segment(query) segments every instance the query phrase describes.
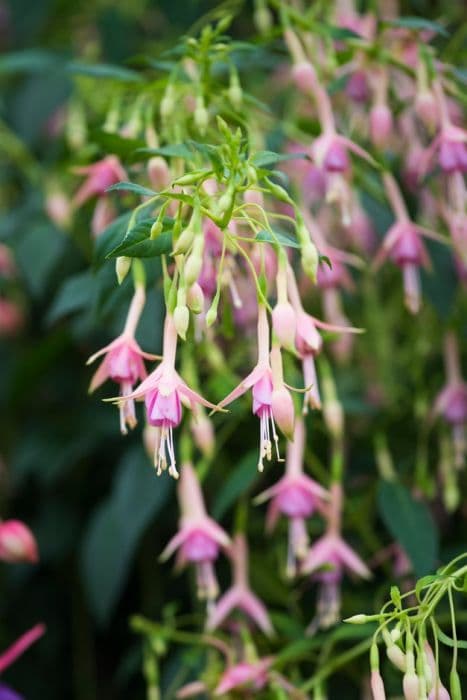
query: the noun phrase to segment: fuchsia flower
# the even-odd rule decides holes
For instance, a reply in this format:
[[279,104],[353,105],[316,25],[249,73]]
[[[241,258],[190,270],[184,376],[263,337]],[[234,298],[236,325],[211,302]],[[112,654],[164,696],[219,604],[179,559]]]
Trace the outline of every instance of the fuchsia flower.
[[178,498],[181,511],[180,528],[178,533],[171,539],[161,556],[162,561],[166,560],[178,549],[178,564],[182,566],[192,562],[196,568],[197,586],[199,598],[211,600],[217,596],[218,588],[213,563],[217,559],[220,547],[229,547],[230,539],[223,529],[212,519],[207,515],[200,485],[197,478],[196,473],[190,463],[183,464],[178,490]]
[[253,412],[260,420],[260,451],[258,465],[259,471],[263,471],[264,467],[263,461],[265,457],[269,462],[272,457],[272,445],[274,440],[277,458],[280,462],[280,458],[275,421],[285,434],[289,435],[293,428],[294,412],[292,399],[283,382],[280,358],[280,352],[278,348],[273,349],[271,356],[273,363],[272,369],[269,351],[269,328],[266,309],[261,304],[258,308],[258,362],[250,374],[226,397],[219,403],[219,407],[224,407],[251,389],[253,401]]
[[383,680],[380,673],[378,669],[374,669],[371,673],[371,677],[370,681],[373,700],[386,700],[386,695]]
[[286,467],[286,473],[275,485],[265,491],[256,498],[257,504],[272,499],[269,508],[267,518],[267,531],[270,532],[275,526],[278,518],[281,514],[289,519],[289,534],[287,564],[287,573],[290,577],[296,574],[296,562],[306,556],[308,545],[308,537],[305,522],[316,510],[324,512],[324,502],[329,496],[328,492],[303,472],[303,464],[305,441],[305,427],[302,419],[296,419],[293,441],[287,444]]
[[85,181],[81,186],[75,195],[73,202],[76,207],[82,206],[85,202],[94,197],[102,197],[106,195],[107,189],[118,182],[127,180],[127,174],[117,157],[113,155],[109,155],[101,160],[87,166],[80,166],[73,169],[76,174],[87,176]]
[[237,534],[234,539],[230,548],[230,554],[233,565],[234,582],[232,587],[224,594],[209,612],[207,622],[207,630],[213,630],[219,627],[234,609],[242,610],[265,634],[269,635],[273,633],[272,625],[266,608],[256,595],[251,591],[248,580],[248,553],[246,540],[243,534]]
[[328,523],[326,533],[313,544],[302,564],[302,572],[312,574],[314,579],[320,583],[320,588],[317,607],[317,617],[310,625],[309,632],[314,632],[317,627],[327,627],[335,623],[338,618],[340,606],[340,583],[345,570],[362,578],[371,578],[371,573],[367,566],[351,547],[341,537],[342,488],[340,484],[334,483],[331,488],[331,504],[328,514]]
[[[139,379],[144,379],[147,375],[143,359],[156,360],[157,356],[143,352],[134,337],[134,333],[145,303],[145,292],[143,286],[137,286],[128,314],[124,330],[122,334],[109,344],[90,357],[87,364],[94,362],[97,358],[104,355],[104,359],[92,378],[89,389],[91,393],[109,379],[120,385],[120,392],[122,397],[127,397],[131,392],[135,383]],[[137,424],[133,399],[127,398],[124,402],[120,400],[120,427],[122,434],[127,434],[127,427],[133,428]]]
[[451,333],[447,333],[445,340],[445,361],[447,377],[447,382],[436,398],[433,410],[434,415],[442,415],[447,423],[452,426],[456,465],[460,467],[463,463],[467,447],[466,443],[465,428],[467,421],[467,383],[462,379],[457,342],[455,336]]
[[30,529],[22,522],[18,520],[8,520],[0,523],[0,559],[9,563],[14,563],[25,562],[36,563],[39,558],[37,544],[34,536]]
[[156,369],[131,393],[122,397],[123,402],[144,398],[148,423],[159,429],[154,460],[158,475],[168,467],[169,474],[175,478],[179,477],[176,465],[173,437],[173,428],[180,424],[182,417],[182,403],[192,410],[196,403],[217,410],[221,408],[204,399],[201,395],[190,389],[180,376],[175,369],[175,365],[177,341],[177,333],[172,316],[167,313],[164,330],[163,359]]
[[266,657],[253,662],[241,662],[228,668],[221,677],[219,683],[214,691],[214,696],[220,696],[235,690],[247,689],[251,691],[257,691],[263,689],[266,685],[268,681],[268,670],[273,662],[273,657]]

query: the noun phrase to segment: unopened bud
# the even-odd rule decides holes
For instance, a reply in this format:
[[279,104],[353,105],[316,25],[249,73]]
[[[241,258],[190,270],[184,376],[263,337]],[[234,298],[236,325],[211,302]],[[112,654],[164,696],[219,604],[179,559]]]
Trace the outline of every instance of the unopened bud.
[[313,91],[316,85],[316,71],[310,62],[306,61],[299,62],[293,66],[291,75],[292,79],[298,90],[305,94]]
[[204,236],[200,234],[195,237],[192,251],[185,263],[184,269],[185,283],[189,287],[197,281],[201,272],[203,260]]
[[254,23],[260,34],[267,34],[271,29],[273,25],[273,19],[270,11],[265,5],[261,4],[255,12],[254,15]]
[[393,665],[401,671],[405,672],[407,667],[406,658],[404,653],[400,647],[395,644],[387,646],[386,652],[389,659]]
[[20,521],[16,520],[8,520],[0,523],[0,559],[9,563],[14,563],[27,562],[34,563],[38,561],[38,552],[36,540],[28,527]]
[[233,200],[233,194],[231,190],[227,189],[221,196],[218,200],[217,204],[217,208],[219,216],[223,216],[232,206]]
[[344,622],[352,624],[365,624],[369,621],[370,617],[364,614],[357,614],[345,619]]
[[117,279],[119,286],[123,282],[127,275],[131,267],[132,261],[131,257],[123,256],[117,257],[115,266]]
[[150,158],[147,164],[147,170],[149,179],[152,185],[157,191],[165,189],[170,184],[170,174],[168,165],[165,159],[160,156],[155,156]]
[[429,90],[422,90],[417,93],[415,104],[415,112],[421,121],[429,131],[433,132],[436,128],[439,118],[437,102],[433,93]]
[[177,239],[174,246],[173,251],[174,255],[184,254],[188,251],[192,244],[194,239],[195,233],[192,227],[188,226],[180,235]]
[[206,323],[207,327],[209,327],[213,325],[217,319],[217,307],[218,307],[217,303],[213,303],[209,309],[206,314]]
[[174,310],[173,315],[174,324],[178,334],[183,340],[186,340],[186,334],[188,330],[189,324],[189,308],[185,305],[180,305],[178,303]]
[[295,311],[290,302],[279,302],[272,311],[272,316],[273,330],[282,346],[288,349],[294,348],[295,342],[297,324]]
[[187,306],[193,313],[198,314],[202,312],[204,308],[204,295],[202,289],[199,284],[196,282],[190,286],[187,293]]
[[382,148],[386,146],[391,135],[393,124],[392,114],[387,104],[377,104],[371,109],[369,118],[370,122],[370,137],[373,144],[378,148]]
[[286,190],[281,186],[273,182],[268,179],[266,179],[267,186],[272,196],[278,200],[285,203],[293,205],[293,201]]
[[462,700],[462,693],[459,675],[456,669],[452,669],[450,673],[450,688],[451,700]]
[[175,100],[174,89],[172,85],[168,85],[165,92],[160,104],[160,112],[162,120],[167,120],[172,114],[175,108]]
[[293,401],[290,393],[284,385],[272,391],[271,407],[274,420],[281,431],[289,440],[293,440],[293,436],[295,419],[295,411]]
[[316,284],[319,262],[319,255],[316,247],[310,239],[302,242],[301,249],[301,259],[302,267],[306,275]]
[[204,134],[207,128],[209,121],[209,116],[204,104],[204,101],[202,97],[198,97],[196,103],[196,107],[194,113],[194,120],[197,127],[201,134]]
[[370,681],[373,699],[374,700],[386,700],[386,696],[385,691],[383,680],[379,671],[380,670],[373,670],[371,673],[371,679]]
[[194,441],[198,448],[207,458],[213,455],[215,444],[215,436],[212,422],[206,415],[204,411],[198,410],[193,416],[190,425]]
[[419,693],[420,689],[419,684],[419,679],[416,673],[412,671],[408,671],[404,674],[403,681],[403,686],[404,696],[405,700],[419,700]]
[[229,99],[232,104],[236,109],[240,109],[242,105],[243,99],[243,93],[237,75],[233,72],[230,85],[228,93]]

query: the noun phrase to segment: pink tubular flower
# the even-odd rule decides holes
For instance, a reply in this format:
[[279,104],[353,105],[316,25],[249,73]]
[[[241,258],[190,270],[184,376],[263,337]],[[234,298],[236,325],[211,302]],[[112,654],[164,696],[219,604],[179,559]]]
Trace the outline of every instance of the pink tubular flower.
[[42,624],[37,624],[24,634],[5,651],[0,656],[0,674],[16,661],[16,659],[20,656],[45,633],[45,626]]
[[244,535],[238,533],[233,541],[230,551],[233,567],[234,581],[233,585],[219,600],[213,608],[209,611],[207,623],[207,630],[217,629],[234,609],[238,609],[245,613],[264,633],[269,635],[274,632],[265,606],[251,590],[248,581],[248,556],[247,545]]
[[223,529],[212,519],[207,515],[200,485],[197,478],[196,473],[191,464],[185,463],[181,470],[181,476],[178,488],[178,498],[181,511],[180,528],[178,533],[171,539],[161,556],[162,561],[167,560],[175,551],[179,549],[178,563],[183,566],[188,563],[193,563],[196,568],[197,586],[199,598],[211,600],[217,596],[218,588],[213,563],[218,556],[220,547],[229,547],[230,539]]
[[226,397],[219,403],[219,407],[224,407],[251,389],[253,400],[253,412],[260,420],[260,451],[258,465],[259,471],[263,471],[264,467],[263,461],[265,457],[269,462],[272,457],[272,442],[274,441],[277,457],[280,462],[277,433],[275,423],[287,434],[293,423],[293,406],[290,395],[284,395],[285,387],[282,380],[280,362],[274,362],[275,366],[271,368],[269,349],[269,328],[266,309],[261,304],[258,308],[258,362],[250,374]]
[[223,673],[217,686],[214,691],[214,696],[220,696],[235,690],[239,690],[243,689],[253,691],[257,691],[262,689],[266,686],[268,679],[268,670],[273,661],[273,657],[266,657],[254,662],[242,662],[230,667]]
[[9,563],[29,562],[34,563],[38,562],[39,558],[37,544],[33,534],[29,528],[22,522],[18,520],[8,520],[0,523],[0,559]]
[[110,155],[93,164],[74,168],[76,174],[87,176],[85,181],[81,186],[75,195],[73,200],[75,208],[81,206],[88,200],[95,196],[102,197],[106,194],[107,189],[120,181],[127,180],[127,175],[118,158],[114,155]]
[[303,573],[313,574],[313,578],[321,583],[318,599],[317,618],[310,624],[309,631],[313,632],[317,627],[327,627],[335,623],[338,618],[340,606],[340,583],[345,570],[363,578],[371,578],[371,572],[363,561],[343,539],[341,535],[342,488],[340,484],[334,483],[331,488],[331,504],[328,514],[328,524],[326,533],[313,544],[302,564]]
[[182,402],[191,409],[198,404],[217,410],[221,407],[216,406],[188,387],[175,369],[175,364],[177,341],[177,332],[172,316],[167,313],[164,330],[163,359],[157,368],[131,393],[122,397],[123,402],[144,398],[146,406],[147,419],[149,424],[158,428],[159,432],[155,450],[154,461],[159,476],[168,466],[169,474],[175,478],[179,477],[176,465],[173,437],[173,428],[180,424],[182,417]]
[[466,443],[465,428],[467,421],[467,383],[462,380],[457,342],[453,333],[448,333],[445,339],[445,362],[447,378],[447,382],[436,398],[433,410],[434,415],[442,415],[447,423],[452,426],[455,457],[455,463],[459,468],[463,464],[467,447]]
[[271,499],[267,517],[267,531],[270,532],[274,527],[280,514],[288,518],[289,522],[288,552],[287,559],[287,573],[290,577],[296,574],[296,562],[306,556],[308,545],[308,538],[305,522],[316,510],[323,512],[324,508],[324,502],[329,496],[328,492],[312,479],[303,473],[303,461],[305,441],[305,427],[302,419],[296,419],[293,442],[288,443],[286,459],[286,473],[276,484],[259,495],[255,500],[258,504]]
[[[109,379],[120,385],[121,396],[126,397],[130,394],[135,383],[140,379],[144,379],[147,375],[143,359],[156,360],[157,356],[143,352],[134,337],[134,333],[145,303],[145,292],[143,286],[137,285],[128,314],[123,333],[109,344],[90,357],[87,364],[94,362],[98,357],[105,356],[92,379],[89,389],[91,393]],[[120,427],[122,434],[127,434],[127,427],[134,428],[137,422],[135,413],[134,402],[131,398],[120,402]]]
[[371,688],[373,700],[386,700],[386,696],[385,691],[383,680],[379,671],[375,669],[371,673]]

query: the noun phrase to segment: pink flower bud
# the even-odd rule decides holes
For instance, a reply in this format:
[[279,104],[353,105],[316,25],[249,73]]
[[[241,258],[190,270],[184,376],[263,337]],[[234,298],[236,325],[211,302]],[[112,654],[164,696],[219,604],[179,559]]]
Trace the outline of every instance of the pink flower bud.
[[373,698],[373,700],[386,700],[386,697],[383,680],[379,671],[374,669],[371,673],[371,687]]
[[0,299],[0,337],[8,337],[15,336],[22,328],[24,321],[24,315],[20,307],[14,302],[7,299]]
[[273,310],[272,317],[273,329],[282,346],[286,348],[293,348],[296,334],[297,323],[295,311],[292,305],[288,302],[279,302]]
[[367,101],[369,97],[369,88],[367,76],[364,71],[357,71],[350,76],[345,88],[346,95],[352,100],[357,103],[362,103]]
[[196,445],[205,456],[212,456],[215,446],[215,437],[214,428],[211,420],[206,416],[205,412],[197,411],[190,422],[190,426],[194,441]]
[[429,700],[451,700],[450,695],[446,688],[441,684],[439,683],[433,687],[429,694]]
[[379,148],[385,147],[391,135],[393,124],[392,114],[389,108],[386,104],[378,104],[371,109],[370,116],[370,135],[372,143]]
[[389,659],[396,668],[403,672],[407,671],[406,670],[406,658],[404,653],[400,647],[395,644],[387,647],[386,653]]
[[48,194],[45,201],[45,210],[50,219],[59,227],[66,227],[70,223],[71,215],[71,203],[65,194],[59,191],[55,191]]
[[314,68],[310,62],[306,61],[302,61],[302,62],[295,64],[292,69],[291,76],[296,87],[303,93],[308,93],[313,90],[316,84],[316,73]]
[[406,672],[403,678],[403,686],[404,696],[405,700],[419,700],[419,680],[417,675],[413,672]]
[[293,439],[293,435],[295,414],[293,401],[290,392],[283,386],[273,390],[272,394],[271,405],[273,418],[279,428],[286,437],[291,440]]
[[157,191],[165,189],[170,184],[170,173],[168,165],[165,159],[160,156],[156,156],[149,159],[147,166],[147,173],[152,186]]
[[415,112],[421,121],[430,131],[434,131],[438,122],[439,117],[436,99],[431,91],[425,90],[426,91],[421,91],[417,94],[415,102]]
[[200,285],[196,282],[190,286],[187,292],[187,297],[186,299],[188,308],[194,313],[198,314],[202,312],[204,308],[204,296],[203,291]]
[[9,520],[0,523],[0,559],[7,562],[11,563],[28,562],[35,563],[39,560],[37,544],[33,535],[29,528],[23,522],[16,520]]

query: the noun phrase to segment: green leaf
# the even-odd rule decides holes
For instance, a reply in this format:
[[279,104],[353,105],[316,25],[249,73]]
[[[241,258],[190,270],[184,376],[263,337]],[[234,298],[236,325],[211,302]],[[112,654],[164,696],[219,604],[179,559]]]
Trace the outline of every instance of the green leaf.
[[124,137],[117,133],[110,132],[100,129],[93,129],[90,135],[90,139],[98,145],[104,152],[116,155],[123,159],[128,160],[132,162],[136,160],[135,155],[138,149],[144,145],[144,140],[136,138],[132,138]]
[[116,257],[122,255],[141,258],[148,257],[153,257],[168,253],[172,250],[172,239],[171,232],[167,230],[163,231],[159,236],[153,240],[150,237],[150,232],[155,219],[151,218],[141,220],[131,229],[126,234],[122,242],[107,255],[107,257]]
[[271,151],[259,151],[253,156],[252,161],[253,165],[260,168],[267,168],[281,162],[296,159],[309,159],[309,156],[305,153],[299,153],[281,154]]
[[436,575],[428,575],[422,577],[417,581],[415,589],[416,595],[418,600],[421,601],[421,596],[424,588],[428,586],[440,577]]
[[410,16],[400,17],[387,21],[386,23],[393,26],[405,28],[416,31],[424,31],[426,30],[434,32],[448,38],[449,34],[445,27],[438,23],[422,17]]
[[193,159],[194,153],[185,143],[181,143],[177,144],[172,144],[157,148],[148,148],[146,147],[137,149],[137,153],[141,153],[151,155],[157,155],[165,157],[177,157],[185,159]]
[[216,519],[222,518],[226,512],[241,495],[248,491],[258,476],[257,466],[258,456],[256,451],[252,451],[245,456],[235,468],[233,472],[225,479],[222,486],[218,492],[213,504],[212,513]]
[[48,51],[37,49],[32,49],[6,54],[0,57],[0,74],[5,75],[23,72],[37,73],[50,70],[60,65],[62,60],[59,56]]
[[153,197],[158,194],[154,191],[135,183],[127,182],[119,182],[107,188],[106,192],[117,191],[127,191],[143,196],[148,196]]
[[90,271],[86,271],[70,277],[64,282],[47,313],[46,320],[48,324],[52,324],[63,317],[87,307],[92,302],[95,289],[94,277]]
[[139,82],[143,81],[143,77],[135,71],[124,67],[107,64],[88,64],[77,61],[73,61],[68,64],[67,71],[73,75],[77,75],[100,79],[108,79],[120,82]]
[[141,536],[151,521],[164,505],[173,487],[172,481],[168,478],[158,478],[151,467],[142,447],[136,446],[127,451],[119,465],[112,491],[108,498],[95,512],[85,535],[81,555],[81,568],[84,585],[90,605],[100,624],[107,624],[121,594],[131,568],[131,563]]
[[414,499],[406,487],[399,483],[387,481],[381,481],[378,490],[378,505],[380,514],[389,531],[408,555],[417,576],[423,576],[435,569],[438,557],[438,533],[436,525],[426,504]]
[[327,25],[321,24],[322,33],[329,35],[333,39],[337,41],[341,41],[351,39],[360,39],[364,38],[356,32],[346,27],[342,27],[333,25]]
[[15,250],[16,257],[24,280],[34,296],[42,296],[46,291],[50,278],[64,251],[66,239],[64,235],[49,223],[40,223],[36,225],[32,224],[18,240]]
[[275,229],[272,235],[271,231],[265,230],[258,232],[254,240],[257,242],[265,242],[277,245],[283,245],[281,246],[291,247],[299,249],[300,245],[297,240],[291,234]]
[[319,264],[326,264],[332,271],[332,263],[329,257],[325,255],[321,255],[320,253],[319,258]]

